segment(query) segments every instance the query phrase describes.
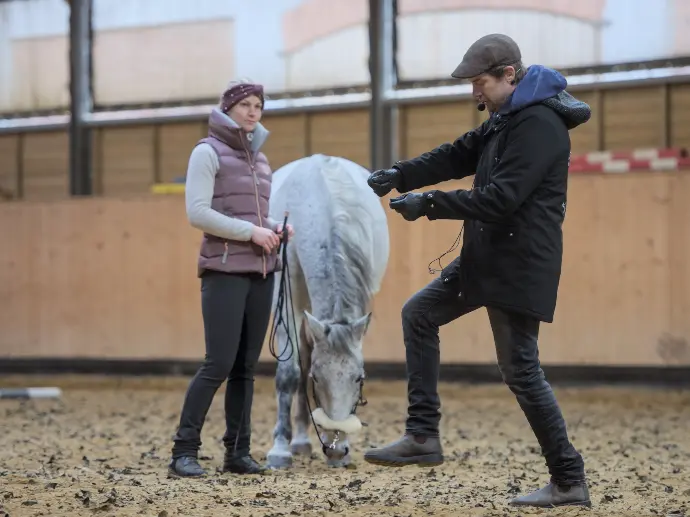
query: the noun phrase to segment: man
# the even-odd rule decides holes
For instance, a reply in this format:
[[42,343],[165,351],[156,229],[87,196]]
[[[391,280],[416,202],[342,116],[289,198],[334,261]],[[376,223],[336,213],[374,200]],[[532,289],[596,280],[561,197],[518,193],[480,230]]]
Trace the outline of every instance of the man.
[[[537,340],[540,322],[553,322],[562,258],[562,225],[565,214],[570,147],[569,130],[589,120],[591,108],[565,92],[566,80],[559,72],[537,65],[524,70],[518,45],[508,36],[493,33],[475,41],[451,76],[472,81],[474,98],[490,111],[490,118],[475,129],[416,158],[396,163],[391,169],[374,171],[367,181],[380,198],[395,189],[404,195],[390,200],[390,207],[411,222],[425,215],[430,220],[445,219],[464,220],[464,242],[461,254],[442,271],[441,275],[407,301],[401,312],[408,374],[408,415],[404,437],[392,444],[366,452],[365,460],[378,465],[438,465],[444,461],[439,435],[440,403],[437,388],[439,365],[439,327],[481,307],[486,307],[494,337],[498,365],[504,381],[515,395],[539,443],[551,476],[550,483],[540,490],[513,500],[512,504],[544,507],[575,504],[591,506],[582,457],[570,443],[561,411],[540,366]],[[444,192],[436,189],[417,194],[408,192],[447,180],[475,175],[472,189]]]

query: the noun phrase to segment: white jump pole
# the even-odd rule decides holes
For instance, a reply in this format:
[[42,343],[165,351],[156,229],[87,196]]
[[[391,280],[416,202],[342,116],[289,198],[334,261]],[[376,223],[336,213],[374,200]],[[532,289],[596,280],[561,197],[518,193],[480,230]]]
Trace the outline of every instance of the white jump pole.
[[0,388],[0,399],[55,399],[60,398],[62,394],[62,390],[57,387],[31,387],[27,388]]

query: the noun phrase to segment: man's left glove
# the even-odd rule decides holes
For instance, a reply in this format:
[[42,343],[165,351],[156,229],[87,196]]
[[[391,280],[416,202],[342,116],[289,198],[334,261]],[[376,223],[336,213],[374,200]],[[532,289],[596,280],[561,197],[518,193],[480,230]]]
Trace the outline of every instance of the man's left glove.
[[413,221],[425,215],[426,215],[426,203],[424,199],[424,194],[418,193],[408,193],[392,199],[389,202],[389,207],[402,215],[405,220],[409,221]]
[[388,194],[391,190],[400,188],[401,179],[401,175],[400,171],[394,168],[377,170],[370,174],[367,183],[380,198]]

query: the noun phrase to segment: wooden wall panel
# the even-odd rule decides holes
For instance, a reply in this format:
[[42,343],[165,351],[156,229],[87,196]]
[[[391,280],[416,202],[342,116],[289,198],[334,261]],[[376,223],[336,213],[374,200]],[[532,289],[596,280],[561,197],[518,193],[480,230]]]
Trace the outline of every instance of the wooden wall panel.
[[30,133],[25,135],[22,153],[24,180],[24,200],[46,200],[63,199],[69,197],[69,140],[67,131],[60,131],[56,132]]
[[155,130],[154,126],[133,126],[129,127],[103,128],[101,135],[101,164],[102,168],[100,182],[102,186],[102,194],[108,196],[117,196],[147,193],[155,180],[154,174],[155,168],[155,147],[154,142]]
[[422,105],[418,106],[412,105],[403,107],[404,124],[405,130],[402,147],[405,154],[401,158],[411,158],[430,150],[445,142],[452,142],[463,134],[481,123],[477,116],[476,104],[471,101]]
[[668,113],[669,121],[670,143],[671,147],[681,147],[690,148],[690,84],[670,85],[669,98],[669,109]]
[[271,132],[263,149],[274,171],[286,164],[309,154],[308,127],[308,114],[298,115],[276,115],[264,117],[263,124]]
[[592,112],[590,120],[586,123],[570,131],[571,143],[571,152],[573,155],[586,153],[601,150],[600,145],[602,138],[602,123],[603,119],[602,106],[602,96],[601,92],[595,91],[579,91],[572,93],[576,98],[590,105]]
[[322,153],[342,156],[367,168],[370,166],[370,141],[369,114],[367,110],[348,110],[322,113],[310,115],[309,131],[308,136],[311,147],[310,154]]
[[171,182],[179,178],[185,178],[190,154],[198,140],[205,136],[207,132],[205,123],[176,123],[174,124],[163,124],[158,127],[158,170],[153,172],[160,177],[155,177],[155,182]]
[[603,91],[603,101],[602,112],[604,119],[604,149],[611,150],[630,150],[636,148],[653,148],[666,146],[666,123],[665,119],[666,107],[665,86],[656,86],[609,90]]
[[18,150],[20,139],[20,135],[0,135],[0,202],[18,197],[18,170],[19,166],[18,161]]
[[[14,356],[197,359],[203,358],[203,332],[196,264],[200,234],[188,225],[180,197],[132,196],[125,200],[111,198],[72,200],[61,202],[22,202],[0,204],[0,231],[4,244],[0,251],[0,356]],[[541,358],[545,364],[690,365],[690,235],[687,231],[690,173],[640,173],[621,175],[576,175],[571,178],[568,216],[564,227],[565,249],[563,273],[554,324],[541,326]],[[427,265],[451,246],[460,229],[460,222],[419,220],[411,223],[388,211],[391,239],[391,256],[383,287],[374,304],[374,318],[364,346],[366,360],[404,361],[404,351],[399,314],[405,301],[432,279]],[[485,310],[479,310],[441,328],[441,357],[444,362],[491,363],[495,361],[492,336]],[[443,266],[456,256],[457,249],[442,259]],[[467,186],[468,180],[452,182],[454,188]],[[261,357],[271,360],[266,347]]]
[[657,348],[658,354],[670,363],[687,364],[690,360],[690,230],[688,226],[690,222],[690,205],[686,196],[690,195],[690,173],[674,175],[669,181],[669,194],[668,199],[669,221],[674,222],[667,225],[669,248],[669,284],[670,294],[669,298],[670,318],[669,330],[661,338]]
[[[668,231],[679,223],[668,220],[669,182],[663,173],[646,173],[631,175],[588,175],[572,176],[569,183],[568,212],[564,226],[565,246],[562,282],[555,324],[544,327],[543,337],[550,342],[549,348],[542,350],[545,360],[570,357],[572,361],[588,363],[595,357],[597,362],[633,361],[643,363],[658,362],[655,349],[656,341],[670,326],[670,301],[668,287],[671,271]],[[634,357],[629,356],[631,342],[650,343],[650,347],[636,351]],[[554,334],[558,328],[558,340]]]
[[194,269],[199,236],[186,221],[181,198],[145,200],[133,196],[128,199],[85,199],[54,203],[8,203],[0,218],[1,233],[9,246],[0,247],[0,325],[1,355],[25,352],[29,355],[116,356],[122,354],[143,357],[150,355],[192,356],[198,352],[199,306],[199,288]]

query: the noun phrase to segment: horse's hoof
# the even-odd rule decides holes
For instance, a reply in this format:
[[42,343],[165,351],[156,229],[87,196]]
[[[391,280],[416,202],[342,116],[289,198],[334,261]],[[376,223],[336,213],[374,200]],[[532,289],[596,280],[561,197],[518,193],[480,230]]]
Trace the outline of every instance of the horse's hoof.
[[267,454],[267,466],[272,469],[284,469],[288,468],[292,466],[292,454],[289,452],[271,452]]
[[312,446],[310,442],[306,441],[307,442],[293,442],[291,445],[291,451],[293,455],[300,455],[310,457],[312,453]]

